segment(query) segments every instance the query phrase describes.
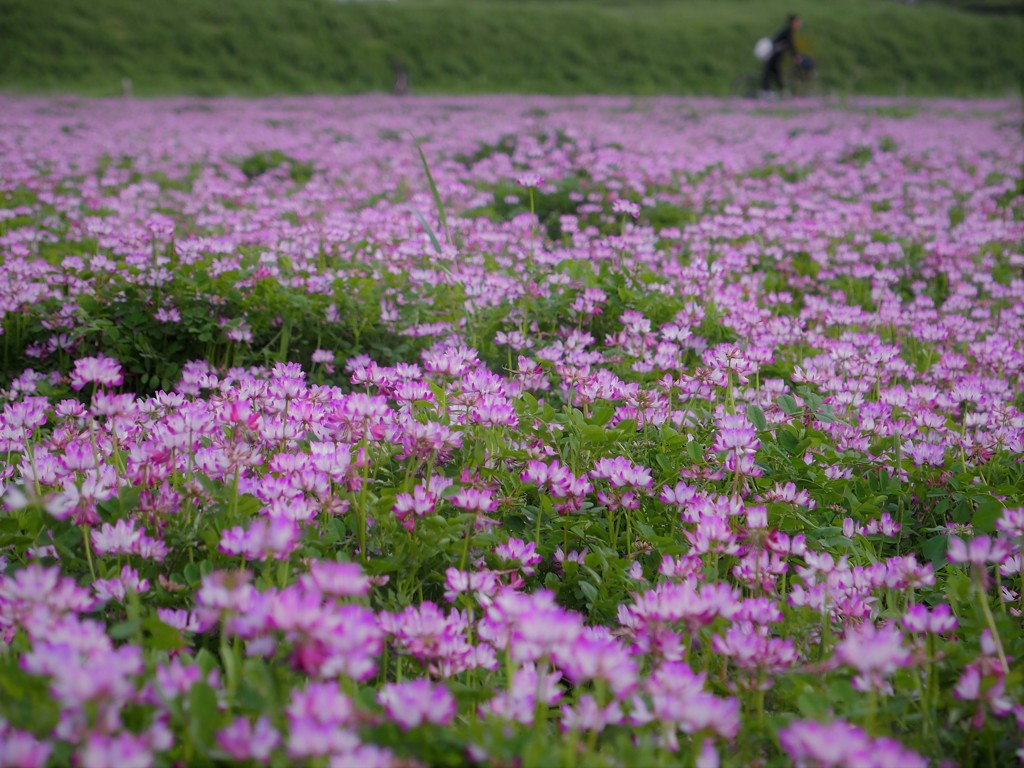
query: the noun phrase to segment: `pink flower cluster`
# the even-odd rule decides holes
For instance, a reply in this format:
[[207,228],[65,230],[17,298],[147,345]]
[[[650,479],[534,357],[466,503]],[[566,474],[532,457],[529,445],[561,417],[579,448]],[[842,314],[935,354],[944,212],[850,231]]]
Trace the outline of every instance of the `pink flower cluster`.
[[[712,101],[685,102],[701,119],[680,121],[678,100],[522,99],[78,102],[0,96],[0,345],[0,658],[0,690],[26,693],[0,701],[0,765],[144,766],[224,761],[341,766],[428,765],[442,748],[478,764],[509,764],[542,750],[568,763],[676,762],[687,753],[697,765],[923,766],[984,741],[1003,762],[1014,757],[1024,712],[1019,665],[1024,604],[1024,268],[1019,105],[1001,102],[794,104],[795,115]],[[441,216],[413,141],[428,157],[445,214]],[[255,175],[240,159],[250,155],[282,163]],[[107,314],[140,324],[105,335]]]

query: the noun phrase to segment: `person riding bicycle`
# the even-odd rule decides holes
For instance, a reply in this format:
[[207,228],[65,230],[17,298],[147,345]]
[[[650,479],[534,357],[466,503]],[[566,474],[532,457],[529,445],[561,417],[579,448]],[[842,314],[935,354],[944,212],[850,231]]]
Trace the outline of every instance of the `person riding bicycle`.
[[761,83],[761,92],[770,92],[773,82],[781,92],[783,86],[780,67],[783,57],[787,52],[792,55],[797,65],[801,66],[806,58],[800,54],[796,47],[795,40],[795,32],[801,27],[801,20],[796,14],[792,14],[788,17],[786,26],[771,39],[772,49],[765,62]]

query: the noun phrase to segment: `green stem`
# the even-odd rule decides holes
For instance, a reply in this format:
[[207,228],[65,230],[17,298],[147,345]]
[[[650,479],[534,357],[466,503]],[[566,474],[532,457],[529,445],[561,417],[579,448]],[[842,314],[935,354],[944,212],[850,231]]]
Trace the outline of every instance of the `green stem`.
[[765,729],[765,690],[760,686],[761,680],[759,675],[758,683],[759,683],[755,696],[755,702],[757,717],[758,729],[759,733],[764,733]]
[[534,191],[530,186],[529,191],[530,212],[531,216],[530,226],[531,224],[529,255],[532,262],[534,255],[534,245],[535,229],[536,229],[534,221],[535,216]]
[[91,544],[88,527],[83,523],[80,527],[82,532],[85,550],[90,573],[92,580],[96,582],[97,578],[91,551]]
[[547,673],[547,662],[540,662],[536,667],[537,677],[535,696],[535,705],[534,728],[543,728],[546,724],[548,713],[548,704],[543,700],[542,691],[543,691],[544,679]]
[[981,607],[987,626],[990,631],[1002,669],[1005,675],[1009,673],[1008,663],[989,603],[988,596],[982,585],[982,574],[979,568],[975,567],[974,583],[977,599]]
[[224,628],[222,619],[220,641],[220,651],[222,662],[224,666],[227,679],[227,695],[229,709],[234,700],[238,685],[238,669],[236,652],[238,649],[238,639],[236,639],[234,647],[230,646]]
[[871,735],[876,735],[876,724],[878,708],[878,692],[871,686],[868,695],[868,709],[866,717],[865,730]]
[[475,519],[471,519],[468,524],[464,541],[463,549],[460,561],[460,570],[465,571],[468,560],[470,545],[475,525]]
[[564,749],[563,758],[563,765],[566,768],[574,768],[578,762],[578,755],[579,733],[575,727],[567,734],[563,744]]
[[[23,428],[26,453],[28,457],[33,477],[33,484],[34,494],[37,499],[41,496],[41,486],[39,482],[37,469],[35,459],[34,452],[28,431],[27,429]],[[10,457],[10,453],[8,453],[8,464]]]
[[240,475],[240,466],[236,464],[231,487],[231,495],[229,503],[229,518],[233,523],[238,506],[238,490]]

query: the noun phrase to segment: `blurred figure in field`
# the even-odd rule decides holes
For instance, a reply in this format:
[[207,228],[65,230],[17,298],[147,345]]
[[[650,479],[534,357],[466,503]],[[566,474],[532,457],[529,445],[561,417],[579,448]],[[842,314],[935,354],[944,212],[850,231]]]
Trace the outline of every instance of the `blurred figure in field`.
[[392,59],[393,79],[393,93],[396,95],[406,95],[410,89],[410,80],[408,72],[402,62],[398,58]]
[[773,86],[781,92],[783,88],[781,73],[781,65],[783,56],[788,53],[793,57],[799,67],[802,58],[796,47],[795,40],[795,34],[801,25],[801,20],[796,14],[792,14],[788,17],[786,26],[771,39],[772,47],[770,53],[766,59],[761,84],[761,90],[763,94],[770,93]]

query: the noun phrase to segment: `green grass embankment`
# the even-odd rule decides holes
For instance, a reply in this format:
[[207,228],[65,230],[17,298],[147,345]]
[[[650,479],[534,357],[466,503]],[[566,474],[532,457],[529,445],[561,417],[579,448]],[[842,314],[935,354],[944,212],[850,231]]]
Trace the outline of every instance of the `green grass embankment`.
[[931,95],[1002,95],[1019,92],[1024,78],[1024,15],[1012,12],[979,13],[928,2],[910,5],[892,0],[703,0],[404,0],[370,3],[303,0],[0,0],[0,89],[27,91],[72,91],[95,96],[119,93],[123,77],[131,78],[136,95],[181,93],[259,95],[279,93],[390,91],[392,80],[391,60],[398,58],[409,70],[415,92],[477,93],[489,92],[726,94],[738,76],[758,69],[751,51],[756,38],[774,33],[791,10],[805,17],[802,35],[828,89],[844,93]]

